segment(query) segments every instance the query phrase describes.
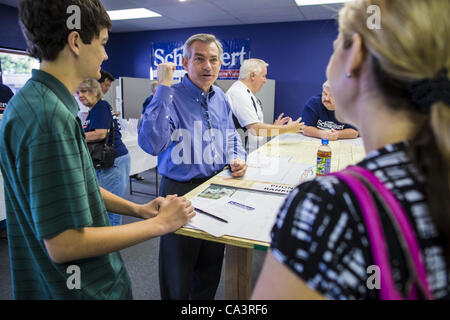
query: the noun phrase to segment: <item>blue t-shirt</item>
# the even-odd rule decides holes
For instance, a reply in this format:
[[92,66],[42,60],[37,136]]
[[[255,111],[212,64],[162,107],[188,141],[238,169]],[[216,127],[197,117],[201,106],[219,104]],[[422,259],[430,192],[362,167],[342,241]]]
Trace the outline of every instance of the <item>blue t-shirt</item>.
[[147,107],[151,102],[153,98],[153,94],[152,94],[148,97],[147,97],[143,104],[142,114],[144,114]]
[[337,120],[335,116],[335,111],[328,110],[322,103],[322,94],[319,94],[310,98],[304,107],[301,115],[302,119],[306,126],[316,127],[323,130],[332,130],[330,129],[341,130],[349,128],[355,128],[347,124],[342,123]]
[[3,84],[0,84],[0,114],[4,114],[3,113],[9,101],[13,96],[14,95],[11,89],[7,86]]
[[[110,129],[110,122],[112,118],[114,122],[114,138],[115,156],[116,158],[124,155],[128,153],[128,151],[126,147],[123,143],[121,139],[120,125],[116,117],[113,112],[111,107],[108,102],[103,100],[99,100],[95,106],[90,110],[83,126],[85,132],[93,131],[96,129]],[[112,141],[110,138],[107,145],[112,145]]]

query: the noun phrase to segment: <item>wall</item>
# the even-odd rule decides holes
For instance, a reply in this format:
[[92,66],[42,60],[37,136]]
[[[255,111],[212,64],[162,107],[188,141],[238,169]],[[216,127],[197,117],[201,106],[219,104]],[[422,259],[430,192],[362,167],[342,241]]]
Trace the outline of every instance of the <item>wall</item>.
[[294,118],[299,116],[304,104],[311,96],[321,92],[321,86],[325,79],[325,73],[327,64],[332,51],[332,43],[337,35],[337,23],[332,20],[317,21],[247,25],[197,28],[127,33],[114,33],[110,35],[110,41],[107,48],[110,59],[103,64],[104,69],[108,70],[115,76],[141,77],[145,78],[149,77],[151,46],[152,42],[179,41],[184,41],[191,35],[197,33],[213,33],[220,39],[250,39],[251,57],[263,59],[269,63],[268,78],[276,80],[275,116],[282,112]]
[[0,47],[12,49],[26,50],[26,42],[22,34],[18,21],[18,9],[13,7],[0,4]]
[[[185,41],[191,34],[203,32],[215,34],[218,38],[229,39],[250,39],[251,57],[263,59],[269,63],[268,78],[276,80],[275,118],[281,111],[294,118],[300,115],[303,106],[309,97],[320,92],[322,83],[325,79],[325,70],[332,51],[332,43],[337,35],[337,26],[335,21],[331,20],[282,23],[182,29],[125,33],[111,33],[107,48],[110,59],[103,64],[104,69],[108,70],[115,76],[140,77],[145,78],[149,77],[151,46],[151,42],[178,41]],[[17,8],[0,4],[0,47],[26,50],[26,44],[20,29],[17,18],[18,12]]]

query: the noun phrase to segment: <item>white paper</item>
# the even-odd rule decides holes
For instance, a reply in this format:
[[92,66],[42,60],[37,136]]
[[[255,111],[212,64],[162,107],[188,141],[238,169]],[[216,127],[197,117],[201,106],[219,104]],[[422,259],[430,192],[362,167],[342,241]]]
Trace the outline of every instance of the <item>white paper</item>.
[[[314,177],[315,175],[315,165],[298,163],[293,161],[291,157],[279,157],[266,155],[258,152],[254,152],[249,157],[247,162],[248,167],[243,179],[248,180],[268,183],[285,184],[295,186]],[[222,176],[231,177],[231,175],[228,171],[224,171],[219,175]]]
[[215,215],[228,221],[228,223],[224,223],[206,215],[198,212],[194,218],[189,222],[187,226],[191,226],[204,231],[214,236],[218,237],[226,235],[264,242],[270,242],[270,232],[279,209],[286,195],[280,195],[248,190],[236,189],[212,185],[191,200],[194,207]]

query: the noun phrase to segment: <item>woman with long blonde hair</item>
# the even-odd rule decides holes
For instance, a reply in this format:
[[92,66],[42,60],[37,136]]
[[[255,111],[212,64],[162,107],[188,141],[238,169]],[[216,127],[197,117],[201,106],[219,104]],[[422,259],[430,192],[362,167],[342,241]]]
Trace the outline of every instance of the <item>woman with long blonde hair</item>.
[[[318,178],[300,185],[289,195],[279,213],[272,231],[272,244],[253,294],[254,299],[393,299],[412,298],[441,299],[449,297],[450,233],[449,174],[450,152],[450,25],[450,0],[357,0],[346,3],[339,16],[339,33],[327,70],[331,91],[336,101],[336,117],[357,127],[362,136],[367,156],[349,176],[348,172]],[[363,192],[352,187],[357,172],[364,172],[357,178],[363,182],[365,177],[374,184],[363,184],[374,206],[366,212],[367,204],[359,196]],[[366,22],[371,16],[369,8],[375,8],[381,20],[379,28]],[[379,222],[378,229],[368,221],[376,216]],[[374,229],[381,230],[376,238]],[[405,219],[399,219],[401,210]]]

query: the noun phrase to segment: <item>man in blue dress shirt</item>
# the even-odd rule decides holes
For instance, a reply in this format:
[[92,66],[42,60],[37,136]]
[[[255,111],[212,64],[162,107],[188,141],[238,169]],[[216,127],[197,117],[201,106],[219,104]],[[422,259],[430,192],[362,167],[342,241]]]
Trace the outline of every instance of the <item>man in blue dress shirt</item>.
[[[140,123],[138,141],[142,149],[153,155],[158,155],[158,169],[162,176],[160,195],[174,194],[183,195],[217,174],[229,163],[233,178],[243,176],[247,170],[246,155],[232,119],[230,106],[224,93],[219,87],[212,85],[218,76],[222,61],[222,46],[213,35],[198,34],[189,38],[184,45],[183,67],[188,73],[179,84],[173,84],[174,63],[165,63],[158,66],[158,88]],[[214,299],[219,282],[224,254],[224,245],[218,243],[172,234],[160,238],[159,272],[161,299]]]

